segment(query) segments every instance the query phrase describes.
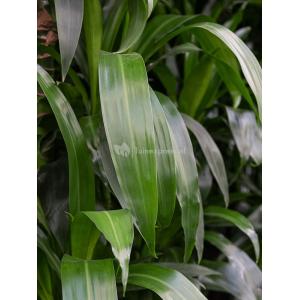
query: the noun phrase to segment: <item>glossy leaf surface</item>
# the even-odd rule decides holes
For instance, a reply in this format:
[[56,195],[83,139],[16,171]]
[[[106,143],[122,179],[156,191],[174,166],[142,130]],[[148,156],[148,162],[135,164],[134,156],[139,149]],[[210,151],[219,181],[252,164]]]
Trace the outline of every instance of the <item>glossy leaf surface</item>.
[[258,62],[255,56],[240,38],[227,28],[221,25],[215,23],[211,23],[207,22],[198,25],[197,27],[207,30],[216,36],[224,42],[227,46],[235,55],[239,62],[244,75],[246,79],[256,98],[259,112],[261,118],[262,94],[262,80],[261,67]]
[[127,210],[115,210],[113,211],[89,212],[84,212],[85,215],[90,219],[100,232],[104,234],[105,238],[111,243],[113,253],[118,260],[120,264],[122,271],[122,281],[124,288],[124,293],[126,288],[128,275],[128,268],[131,250],[132,245],[134,236],[132,218],[130,212]]
[[216,206],[210,206],[205,209],[204,215],[207,216],[215,217],[223,219],[235,225],[249,237],[252,243],[255,250],[256,259],[258,260],[259,259],[260,251],[260,247],[258,237],[253,226],[249,220],[241,214],[239,212],[232,210]]
[[162,105],[169,125],[175,160],[176,169],[177,195],[182,211],[182,225],[185,236],[185,251],[184,260],[187,261],[190,257],[196,241],[196,234],[197,236],[197,247],[199,259],[201,257],[203,238],[203,220],[201,199],[198,182],[198,177],[196,163],[190,138],[186,127],[184,121],[175,106],[169,98],[159,93],[156,93]]
[[99,260],[83,260],[71,257],[72,256],[64,255],[62,262],[61,270],[63,293],[63,300],[97,300],[101,299],[114,300],[118,300],[117,294],[115,276],[113,262],[111,259]]
[[197,300],[207,299],[188,279],[179,272],[168,268],[152,264],[138,264],[136,265],[131,265],[130,270],[128,282],[132,284],[146,288],[151,290],[158,294],[162,299],[167,300]]
[[156,173],[155,140],[151,102],[145,67],[142,58],[137,54],[130,54],[126,55],[102,53],[100,58],[99,71],[99,82],[101,105],[104,125],[110,152],[116,173],[122,192],[124,198],[128,207],[132,213],[139,229],[147,244],[151,253],[155,255],[155,225],[157,217],[157,206],[158,208]]
[[154,92],[150,90],[151,101],[153,112],[155,136],[156,140],[156,149],[157,173],[158,195],[158,221],[161,226],[165,227],[169,225],[172,219],[175,207],[176,195],[176,185],[175,162],[171,139],[168,124],[162,107]]

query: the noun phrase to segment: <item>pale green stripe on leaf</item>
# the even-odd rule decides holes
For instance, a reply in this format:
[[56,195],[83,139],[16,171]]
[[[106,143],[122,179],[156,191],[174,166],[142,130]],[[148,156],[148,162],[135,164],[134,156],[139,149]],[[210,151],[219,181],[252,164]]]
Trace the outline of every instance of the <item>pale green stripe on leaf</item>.
[[111,244],[113,253],[119,262],[122,270],[122,281],[125,293],[127,283],[128,273],[128,268],[131,250],[133,242],[134,235],[132,218],[130,212],[122,209],[122,210],[105,211],[93,212],[83,212],[93,223],[99,231],[103,233],[105,237]]
[[118,300],[113,262],[111,259],[97,260],[83,260],[71,257],[72,256],[65,255],[62,260],[61,271],[62,282],[63,300],[97,300],[101,299],[110,300]]
[[105,130],[110,152],[118,180],[126,206],[130,209],[140,232],[144,238],[148,246],[151,253],[155,256],[155,226],[157,215],[158,200],[157,189],[155,146],[155,139],[152,110],[147,76],[144,63],[140,55],[136,54],[126,54],[128,55],[102,53],[100,58],[99,71],[99,82],[101,105]]

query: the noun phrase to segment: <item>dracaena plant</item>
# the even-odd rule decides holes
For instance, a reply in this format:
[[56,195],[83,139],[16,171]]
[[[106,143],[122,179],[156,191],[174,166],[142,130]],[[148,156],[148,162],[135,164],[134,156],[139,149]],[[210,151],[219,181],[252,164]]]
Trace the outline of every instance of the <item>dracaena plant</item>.
[[[38,197],[37,201],[38,231],[38,299],[44,300],[141,299],[190,300],[195,299],[261,299],[260,244],[261,234],[261,66],[253,52],[259,55],[257,22],[249,17],[249,11],[259,22],[261,5],[256,1],[229,1],[161,0],[51,0],[38,2],[38,64],[37,69],[38,91]],[[253,24],[256,40],[250,33]]]

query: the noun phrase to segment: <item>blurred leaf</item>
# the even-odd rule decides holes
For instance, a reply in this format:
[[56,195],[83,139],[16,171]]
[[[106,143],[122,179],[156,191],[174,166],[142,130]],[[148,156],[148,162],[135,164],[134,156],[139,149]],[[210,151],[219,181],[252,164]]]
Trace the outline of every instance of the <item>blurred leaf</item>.
[[148,4],[148,12],[147,17],[149,18],[154,8],[157,3],[158,0],[147,0]]
[[222,155],[219,149],[210,135],[204,127],[199,123],[187,115],[182,114],[184,120],[189,130],[195,135],[210,168],[222,192],[224,197],[225,205],[228,206],[229,202],[229,192],[227,176],[225,166]]
[[49,102],[57,121],[67,147],[69,166],[69,210],[72,215],[76,215],[81,210],[92,210],[95,206],[95,197],[94,176],[91,161],[83,134],[73,111],[64,96],[48,73],[38,65],[38,81]]
[[183,119],[173,103],[167,97],[160,93],[156,93],[162,105],[169,126],[171,139],[173,146],[176,168],[177,195],[182,211],[182,225],[185,236],[185,247],[184,262],[188,261],[190,257],[196,241],[197,239],[196,245],[199,260],[201,259],[203,247],[203,215],[200,192],[199,190],[197,169],[191,141]]
[[200,188],[201,196],[204,202],[208,196],[213,184],[213,178],[208,166],[206,163],[201,163],[201,167],[199,171],[199,184]]
[[[67,75],[69,75],[77,90],[81,95],[83,103],[84,104],[87,111],[89,111],[89,106],[90,106],[87,93],[85,88],[78,75],[72,68],[73,67],[70,67]],[[42,45],[39,45],[38,49],[43,52],[50,54],[53,59],[57,62],[59,63],[61,61],[61,57],[59,53],[52,47],[46,47]]]
[[155,66],[153,70],[154,73],[158,78],[160,80],[168,95],[172,100],[175,100],[176,99],[177,87],[177,82],[176,77],[175,77],[167,66],[163,64],[158,64],[160,65]]
[[45,217],[51,231],[59,244],[61,249],[67,250],[68,246],[68,236],[69,230],[68,221],[66,213],[68,209],[68,171],[66,158],[61,158],[59,160],[49,163],[41,168],[38,173],[38,183],[37,188],[41,206],[45,214]]
[[103,28],[102,21],[102,9],[99,0],[84,0],[84,15],[83,22],[84,26],[85,40],[89,70],[89,82],[91,90],[92,111],[94,115],[95,114],[99,113],[98,78],[98,73],[99,55],[101,47],[102,39],[102,32]]
[[256,164],[260,164],[262,160],[262,154],[261,128],[257,124],[254,113],[250,111],[242,110],[235,110],[229,107],[226,107],[227,114],[230,128],[232,132],[235,142],[240,153],[242,160],[247,161],[251,156]]
[[234,245],[222,235],[214,232],[210,232],[206,231],[204,238],[226,255],[229,260],[229,264],[222,264],[217,270],[223,274],[223,278],[211,280],[204,283],[210,288],[222,289],[234,295],[237,299],[254,300],[261,299],[261,288],[262,284],[261,271],[253,261],[249,257],[247,254]]
[[177,271],[164,267],[159,266],[154,264],[137,264],[135,265],[131,265],[129,275],[128,281],[129,283],[149,289],[153,291],[157,294],[164,300],[189,300],[198,299],[196,300],[207,299],[187,278]]
[[184,16],[176,15],[158,15],[153,18],[150,22],[148,22],[146,27],[135,48],[135,51],[140,52],[146,62],[154,53],[168,42],[172,38],[187,30],[189,28],[183,25],[192,23],[196,23],[209,20],[209,18],[205,16],[189,15]]
[[167,262],[165,263],[159,263],[160,266],[165,267],[176,270],[177,271],[183,274],[189,278],[197,277],[200,281],[204,279],[206,277],[213,275],[220,275],[220,273],[215,270],[196,264],[175,263],[171,263]]
[[127,0],[113,0],[115,1],[110,1],[111,7],[108,13],[108,15],[104,25],[103,42],[103,44],[102,49],[106,51],[112,51],[114,43],[122,21],[126,12],[127,6]]
[[50,233],[51,235],[51,232],[49,228],[47,220],[45,215],[41,204],[39,198],[37,198],[37,218],[38,222],[42,225],[49,235]]
[[191,43],[187,42],[187,43],[182,44],[169,49],[169,50],[165,51],[167,52],[161,56],[156,60],[150,63],[147,68],[148,72],[150,70],[156,65],[164,59],[170,56],[174,56],[180,54],[193,53],[201,51],[201,49],[195,45]]
[[84,78],[84,79],[88,80],[89,76],[88,64],[87,62],[85,45],[83,35],[84,37],[83,33],[82,33],[78,43],[74,57],[77,64]]
[[79,122],[83,132],[86,139],[87,146],[90,151],[94,168],[94,173],[103,181],[105,181],[103,164],[102,162],[101,153],[100,149],[102,145],[102,142],[101,137],[102,137],[100,125],[101,122],[100,115],[94,115],[92,116],[87,116],[80,118]]
[[54,300],[53,296],[52,285],[51,275],[49,267],[47,262],[47,258],[42,253],[38,252],[37,275],[38,280],[37,287],[37,293],[41,300]]
[[61,271],[62,277],[63,299],[66,300],[96,300],[101,299],[114,300],[118,300],[113,263],[111,259],[99,260],[85,260],[77,259],[67,255],[64,255],[62,262]]
[[53,250],[48,239],[48,238],[40,228],[38,226],[37,231],[37,236],[38,234],[37,243],[37,247],[43,251],[47,258],[47,260],[51,268],[55,271],[57,276],[60,278],[60,261],[56,254]]
[[[136,221],[138,228],[146,242],[152,255],[155,255],[155,225],[157,217],[157,209],[158,205],[156,175],[155,139],[151,104],[146,71],[142,58],[137,54],[132,54],[126,55],[102,53],[100,60],[99,71],[99,83],[101,104],[104,124],[110,152],[123,196]],[[138,153],[146,149],[146,153]]]
[[128,274],[128,269],[131,250],[132,245],[134,236],[132,218],[130,212],[122,209],[122,210],[105,211],[97,212],[84,212],[85,215],[92,221],[99,231],[103,233],[105,237],[111,244],[113,253],[118,260],[120,264],[122,271],[122,281],[124,289],[124,295],[126,289]]
[[145,0],[128,0],[128,7],[129,21],[127,33],[125,35],[122,40],[120,48],[118,52],[123,52],[127,51],[130,47],[132,47],[139,38],[143,31],[146,24],[148,13],[148,7]]
[[227,209],[221,207],[215,206],[210,206],[206,208],[204,212],[205,216],[215,217],[223,219],[235,225],[249,237],[253,245],[255,252],[257,262],[258,261],[260,254],[260,247],[258,237],[252,224],[248,219],[238,212],[233,210]]
[[155,133],[156,149],[157,173],[158,195],[158,222],[163,227],[167,227],[171,223],[175,208],[176,194],[175,162],[171,139],[167,122],[163,109],[160,104],[160,103],[152,89],[150,89],[150,94],[153,113],[154,129]]
[[82,25],[84,5],[83,0],[55,0],[55,6],[57,26],[58,33],[59,39],[59,45],[61,57],[62,71],[62,80],[64,81],[65,78],[70,66],[75,53],[80,35]]
[[256,110],[255,104],[252,99],[240,73],[240,70],[237,59],[230,49],[217,37],[208,31],[204,30],[199,30],[198,24],[194,24],[189,26],[191,31],[193,32],[196,38],[199,42],[204,51],[213,61],[216,67],[216,70],[221,78],[224,82],[233,99],[234,103],[235,103],[240,99],[242,95],[252,108]]
[[179,100],[180,109],[184,112],[192,116],[195,116],[195,114],[204,97],[207,90],[208,86],[211,81],[214,74],[214,67],[213,63],[209,57],[203,56],[199,61],[199,63],[192,69],[190,73],[185,80],[183,88],[180,95]]
[[208,23],[202,23],[197,25],[197,27],[207,30],[216,36],[224,42],[227,46],[235,55],[239,62],[244,75],[257,100],[258,110],[261,119],[262,91],[262,82],[261,67],[258,62],[254,55],[241,39],[238,38],[235,34],[225,27],[221,25],[207,22]]

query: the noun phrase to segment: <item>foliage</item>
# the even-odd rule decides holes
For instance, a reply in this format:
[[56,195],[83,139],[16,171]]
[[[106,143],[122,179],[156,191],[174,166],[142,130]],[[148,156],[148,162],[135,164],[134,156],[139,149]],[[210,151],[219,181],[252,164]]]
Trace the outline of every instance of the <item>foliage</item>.
[[38,175],[38,299],[143,299],[245,299],[261,299],[260,241],[261,235],[261,68],[256,57],[260,58],[259,29],[257,20],[249,21],[249,13],[260,13],[260,4],[252,1],[138,0],[51,0],[38,2],[38,141],[37,145]]

